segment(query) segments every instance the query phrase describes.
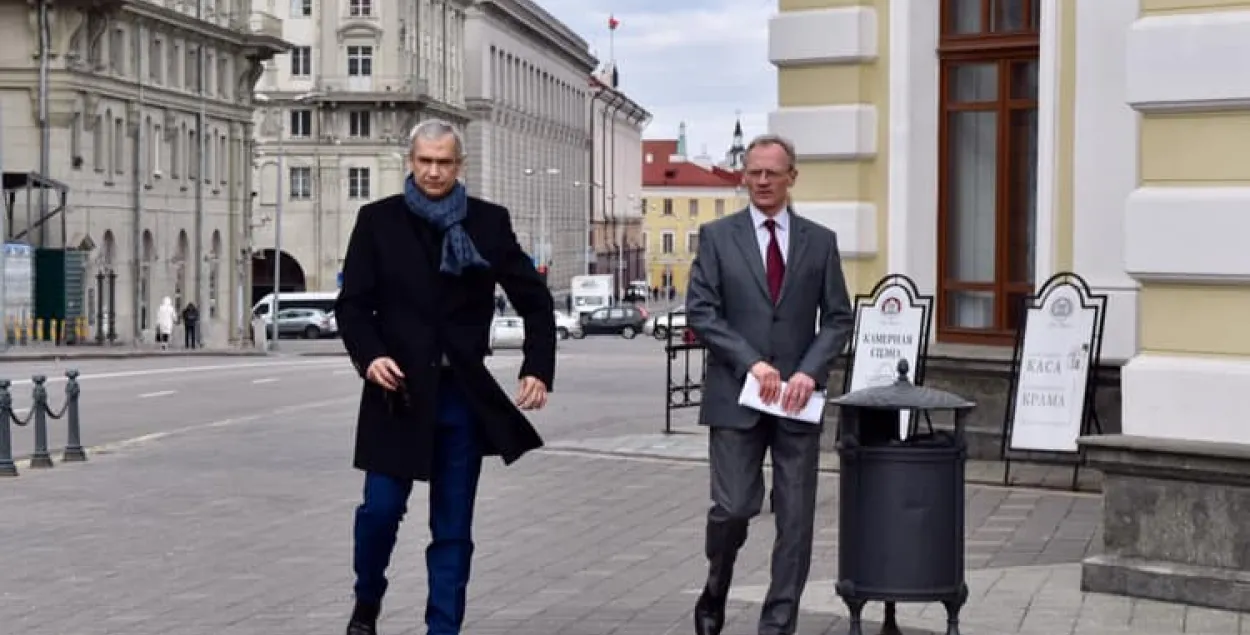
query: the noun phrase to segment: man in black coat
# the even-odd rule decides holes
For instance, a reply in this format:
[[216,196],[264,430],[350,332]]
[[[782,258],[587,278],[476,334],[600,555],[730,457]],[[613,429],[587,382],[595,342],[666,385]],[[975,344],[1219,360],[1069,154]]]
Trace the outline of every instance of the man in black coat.
[[[350,238],[344,264],[342,289],[334,307],[342,338],[352,362],[365,380],[358,417],[354,466],[366,473],[362,503],[356,510],[354,533],[355,607],[347,629],[348,635],[373,635],[388,581],[385,575],[414,480],[429,482],[431,542],[426,551],[429,588],[425,617],[429,635],[458,635],[463,621],[473,545],[471,528],[479,474],[483,456],[499,456],[508,465],[543,443],[522,411],[543,408],[554,379],[556,338],[552,295],[518,243],[506,208],[468,196],[458,177],[465,158],[463,138],[455,126],[440,120],[426,120],[413,129],[405,192],[362,207]],[[517,395],[510,399],[485,366],[497,283],[524,321],[525,339]]]

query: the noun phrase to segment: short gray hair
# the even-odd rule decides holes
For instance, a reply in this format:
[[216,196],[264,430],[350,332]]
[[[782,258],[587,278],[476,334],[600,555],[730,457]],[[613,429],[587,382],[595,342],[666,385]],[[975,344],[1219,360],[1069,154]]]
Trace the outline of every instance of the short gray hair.
[[411,154],[418,138],[430,141],[442,139],[448,135],[453,136],[456,154],[458,159],[463,161],[467,156],[465,139],[457,126],[443,119],[432,118],[419,122],[411,131],[409,137],[409,153]]
[[770,133],[757,136],[749,143],[744,154],[744,158],[749,155],[751,151],[757,147],[777,146],[781,146],[787,155],[791,168],[795,167],[797,163],[797,158],[794,144],[788,139],[780,135]]

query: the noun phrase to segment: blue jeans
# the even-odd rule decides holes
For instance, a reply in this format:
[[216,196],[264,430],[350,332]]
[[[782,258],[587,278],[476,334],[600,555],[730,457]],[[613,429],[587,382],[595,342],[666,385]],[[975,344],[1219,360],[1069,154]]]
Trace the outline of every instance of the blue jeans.
[[[458,635],[465,616],[466,594],[474,545],[472,538],[472,523],[476,493],[483,456],[476,438],[476,427],[466,396],[450,377],[444,377],[440,384],[433,467],[430,482],[429,525],[433,539],[426,549],[428,596],[425,618],[429,635]],[[385,575],[396,540],[399,524],[405,514],[413,482],[369,471],[365,477],[363,502],[356,510],[354,533],[355,538],[354,565],[356,580],[354,590],[358,602],[380,605],[389,584]]]

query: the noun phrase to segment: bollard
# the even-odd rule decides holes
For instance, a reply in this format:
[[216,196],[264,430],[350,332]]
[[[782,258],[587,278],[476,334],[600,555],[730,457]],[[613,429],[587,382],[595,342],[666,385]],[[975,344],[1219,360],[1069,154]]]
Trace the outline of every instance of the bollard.
[[47,390],[45,384],[47,378],[43,375],[35,375],[32,379],[34,386],[32,393],[32,401],[31,412],[33,416],[35,431],[35,447],[31,455],[30,468],[48,468],[53,467],[53,462],[48,449],[47,420]]
[[14,477],[19,475],[12,457],[11,432],[12,397],[9,389],[11,385],[10,380],[0,380],[0,477]]
[[77,379],[80,373],[74,369],[69,369],[65,374],[67,378],[66,391],[66,411],[68,419],[67,443],[62,458],[62,462],[81,462],[87,460],[87,455],[81,444],[81,435],[79,415],[79,397],[81,389]]

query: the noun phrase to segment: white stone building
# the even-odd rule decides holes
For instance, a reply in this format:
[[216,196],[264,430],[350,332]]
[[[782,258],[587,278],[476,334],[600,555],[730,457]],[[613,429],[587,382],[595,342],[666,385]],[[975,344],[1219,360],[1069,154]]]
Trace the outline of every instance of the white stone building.
[[465,78],[468,107],[475,117],[469,125],[470,160],[466,180],[472,193],[509,207],[520,242],[537,264],[549,263],[548,284],[557,296],[567,292],[571,276],[585,272],[589,231],[587,207],[591,150],[586,104],[590,98],[589,75],[597,63],[586,42],[531,0],[481,0],[469,11],[466,31]]
[[[42,278],[40,285],[66,283],[65,309],[90,317],[89,339],[104,331],[96,316],[102,299],[95,285],[97,273],[115,272],[115,302],[103,305],[119,341],[130,341],[150,328],[161,297],[170,296],[180,306],[193,300],[201,309],[203,335],[208,343],[223,343],[240,332],[237,319],[247,272],[242,263],[249,206],[251,95],[263,61],[284,49],[280,23],[273,15],[253,11],[241,0],[153,0],[138,2],[49,3],[5,0],[0,1],[0,39],[7,43],[0,53],[0,167],[6,176],[5,241],[53,249],[68,248],[85,259],[85,266]],[[65,194],[49,190],[46,208],[35,191],[29,199],[21,186],[40,173]],[[79,275],[87,284],[77,288],[72,279]]]
[[438,117],[465,124],[464,39],[467,0],[252,0],[270,5],[283,21],[283,35],[294,47],[268,64],[256,90],[261,101],[256,114],[257,155],[255,160],[257,208],[252,302],[272,291],[276,224],[281,210],[282,257],[281,290],[336,290],[346,243],[360,206],[401,191],[406,173],[407,132],[423,118]]
[[652,114],[619,89],[619,75],[614,64],[610,63],[593,78],[591,101],[587,105],[593,142],[591,215],[590,272],[614,275],[619,299],[632,281],[646,281],[646,238],[642,227],[644,200],[642,196],[643,131],[652,119]]

